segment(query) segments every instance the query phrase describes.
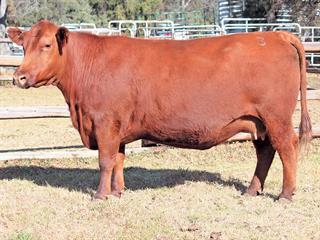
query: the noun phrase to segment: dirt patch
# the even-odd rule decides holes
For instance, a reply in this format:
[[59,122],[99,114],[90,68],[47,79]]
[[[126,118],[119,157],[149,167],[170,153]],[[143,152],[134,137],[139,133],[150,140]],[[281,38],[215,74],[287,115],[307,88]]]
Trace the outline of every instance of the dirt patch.
[[37,89],[35,88],[31,88],[27,90],[23,89],[20,89],[16,87],[11,87],[0,87],[0,107],[15,106],[62,106],[66,105],[64,98],[62,94],[58,88],[50,86],[51,87],[42,87]]
[[308,79],[308,86],[315,89],[320,89],[320,74],[312,74],[310,73],[307,75]]

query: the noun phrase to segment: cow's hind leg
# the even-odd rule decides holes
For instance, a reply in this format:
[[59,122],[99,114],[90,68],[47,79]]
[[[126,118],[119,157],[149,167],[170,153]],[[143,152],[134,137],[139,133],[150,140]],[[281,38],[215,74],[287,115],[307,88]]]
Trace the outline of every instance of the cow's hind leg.
[[270,167],[272,163],[275,154],[275,150],[272,145],[270,141],[268,136],[266,136],[264,140],[260,139],[256,140],[253,141],[256,151],[257,159],[257,163],[253,178],[246,192],[248,194],[252,196],[255,196],[261,192],[259,191],[263,191],[264,184]]
[[125,151],[125,145],[121,145],[118,153],[116,157],[116,164],[113,170],[112,182],[111,185],[112,191],[112,195],[119,197],[122,195],[125,187],[124,180],[124,176],[123,171],[124,167]]
[[296,172],[297,168],[298,148],[298,138],[295,132],[294,132],[292,124],[290,119],[290,121],[280,122],[282,121],[275,121],[267,127],[271,142],[273,146],[277,151],[281,159],[283,167],[283,182],[282,191],[279,198],[283,198],[291,200],[295,190],[296,186]]

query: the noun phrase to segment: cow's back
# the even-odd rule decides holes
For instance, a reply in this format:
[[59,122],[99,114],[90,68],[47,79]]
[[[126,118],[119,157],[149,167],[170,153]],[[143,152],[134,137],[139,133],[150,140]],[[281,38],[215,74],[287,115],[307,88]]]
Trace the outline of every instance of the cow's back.
[[189,41],[162,41],[164,42],[135,40],[134,47],[138,51],[131,56],[138,62],[133,62],[135,83],[141,84],[139,93],[136,101],[141,102],[138,116],[143,116],[147,136],[156,133],[157,137],[170,136],[166,141],[173,141],[178,138],[186,140],[202,138],[204,142],[211,140],[216,141],[212,136],[214,131],[218,135],[225,125],[242,116],[252,116],[259,117],[259,113],[289,98],[289,105],[286,105],[284,111],[293,112],[299,88],[299,62],[296,50],[289,43],[284,41],[280,33],[257,33],[255,34],[243,34],[214,38]]

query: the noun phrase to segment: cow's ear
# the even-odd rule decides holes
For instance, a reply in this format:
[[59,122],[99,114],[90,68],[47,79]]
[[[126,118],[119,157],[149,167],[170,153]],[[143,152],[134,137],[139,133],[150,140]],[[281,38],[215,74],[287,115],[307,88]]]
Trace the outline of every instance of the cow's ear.
[[62,51],[63,47],[67,44],[68,40],[69,33],[68,29],[64,27],[60,27],[57,32],[56,35],[57,42],[58,46],[59,54],[62,55]]
[[11,27],[7,28],[7,33],[9,37],[12,41],[18,45],[22,45],[24,40],[24,31],[23,31],[18,28],[14,27]]

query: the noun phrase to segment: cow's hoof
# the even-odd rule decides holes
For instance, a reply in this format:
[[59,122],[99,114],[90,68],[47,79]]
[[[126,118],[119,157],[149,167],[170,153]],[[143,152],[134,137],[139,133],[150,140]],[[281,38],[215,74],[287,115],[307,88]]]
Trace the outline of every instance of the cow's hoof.
[[92,199],[93,201],[100,200],[107,200],[108,198],[108,196],[100,193],[98,192],[96,192],[96,193],[92,195]]
[[123,194],[124,192],[120,190],[113,190],[111,193],[111,195],[116,196],[114,197],[120,198]]
[[248,188],[244,193],[243,195],[246,196],[250,196],[254,197],[259,195],[262,194],[258,191],[254,190]]
[[292,200],[293,194],[289,194],[281,193],[278,198],[279,201],[288,202],[292,202]]

